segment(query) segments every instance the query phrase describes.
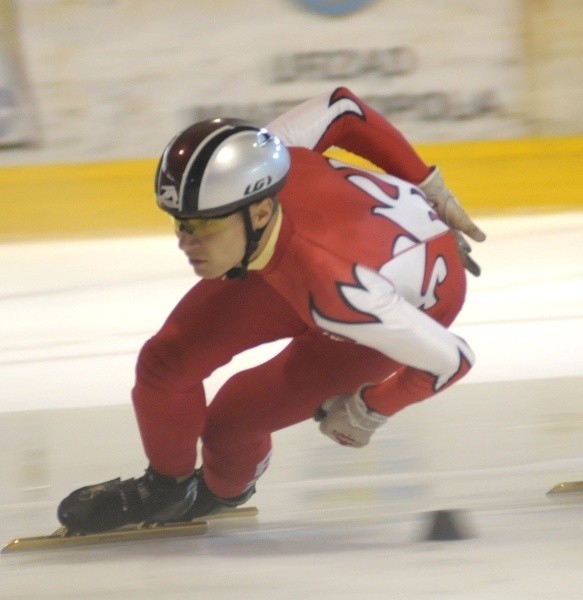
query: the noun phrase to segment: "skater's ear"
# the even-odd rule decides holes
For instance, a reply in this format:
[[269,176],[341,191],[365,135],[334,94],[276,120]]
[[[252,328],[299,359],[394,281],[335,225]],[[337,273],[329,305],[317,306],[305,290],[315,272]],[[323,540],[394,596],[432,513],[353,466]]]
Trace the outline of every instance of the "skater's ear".
[[274,214],[276,209],[276,203],[274,198],[270,197],[266,197],[254,203],[249,207],[253,226],[255,230],[261,229],[267,225]]

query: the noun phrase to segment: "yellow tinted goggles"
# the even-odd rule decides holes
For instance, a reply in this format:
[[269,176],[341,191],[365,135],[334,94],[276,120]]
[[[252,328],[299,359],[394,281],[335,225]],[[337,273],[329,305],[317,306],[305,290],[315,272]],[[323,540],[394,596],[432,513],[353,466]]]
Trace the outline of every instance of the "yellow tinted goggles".
[[199,237],[207,237],[224,230],[229,226],[227,220],[230,215],[227,216],[214,218],[190,218],[180,219],[172,216],[172,220],[174,225],[174,229],[177,234],[183,231],[189,234],[193,234]]

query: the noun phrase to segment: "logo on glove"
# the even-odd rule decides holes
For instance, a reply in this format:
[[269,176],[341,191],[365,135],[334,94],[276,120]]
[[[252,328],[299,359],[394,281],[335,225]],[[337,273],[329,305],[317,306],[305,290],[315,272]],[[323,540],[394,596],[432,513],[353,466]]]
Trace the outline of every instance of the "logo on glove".
[[340,445],[352,447],[361,447],[362,445],[350,436],[344,433],[340,432],[336,430],[333,430],[332,433],[335,439]]

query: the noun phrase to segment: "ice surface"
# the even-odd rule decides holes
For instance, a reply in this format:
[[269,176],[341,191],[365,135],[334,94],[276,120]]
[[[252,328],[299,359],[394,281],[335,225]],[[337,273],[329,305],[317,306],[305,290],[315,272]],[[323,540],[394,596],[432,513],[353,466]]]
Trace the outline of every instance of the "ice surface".
[[[314,598],[580,599],[583,586],[583,498],[548,499],[544,493],[560,480],[583,480],[583,271],[582,267],[583,213],[479,220],[489,237],[485,244],[474,244],[474,255],[483,268],[482,278],[469,278],[468,300],[454,330],[468,340],[479,360],[465,381],[435,398],[398,413],[364,450],[352,450],[333,445],[309,422],[274,435],[274,459],[251,502],[261,509],[257,523],[213,526],[205,537],[5,555],[0,558],[0,599],[153,598],[281,599]],[[195,280],[170,236],[2,245],[0,249],[0,540],[49,532],[56,528],[55,505],[73,487],[113,477],[138,475],[145,466],[129,399],[136,355],[143,341],[157,330],[170,309]],[[431,510],[463,509],[476,536],[471,539],[445,542],[423,542]],[[286,340],[241,355],[206,381],[209,397],[232,372],[262,361],[285,346]]]

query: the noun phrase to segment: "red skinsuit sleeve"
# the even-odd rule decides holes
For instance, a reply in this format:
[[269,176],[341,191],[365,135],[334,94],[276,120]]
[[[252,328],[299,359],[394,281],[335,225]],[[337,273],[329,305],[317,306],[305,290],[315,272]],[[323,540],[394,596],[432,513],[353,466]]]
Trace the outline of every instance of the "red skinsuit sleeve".
[[423,161],[412,146],[398,130],[381,115],[346,88],[340,87],[329,93],[318,96],[295,107],[269,124],[267,128],[276,133],[288,146],[303,146],[322,153],[333,146],[344,149],[370,161],[388,173],[415,184],[422,182],[429,174],[431,170]]

